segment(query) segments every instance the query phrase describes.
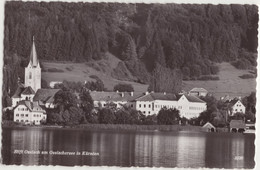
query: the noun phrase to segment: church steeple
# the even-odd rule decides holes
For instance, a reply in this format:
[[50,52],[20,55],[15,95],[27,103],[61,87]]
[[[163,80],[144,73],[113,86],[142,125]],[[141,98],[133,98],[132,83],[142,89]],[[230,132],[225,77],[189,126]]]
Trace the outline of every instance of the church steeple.
[[34,37],[33,35],[33,42],[31,50],[30,57],[29,65],[33,67],[37,67],[39,63],[37,56],[36,50],[35,46]]
[[25,87],[29,87],[30,86],[35,92],[39,89],[41,88],[41,70],[38,58],[37,57],[36,49],[34,40],[34,36],[33,38],[33,42],[30,55],[30,60],[28,65],[25,69]]

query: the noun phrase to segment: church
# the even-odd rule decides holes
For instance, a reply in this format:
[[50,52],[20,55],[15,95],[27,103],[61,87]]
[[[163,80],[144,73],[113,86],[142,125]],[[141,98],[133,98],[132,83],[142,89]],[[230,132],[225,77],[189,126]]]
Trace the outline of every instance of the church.
[[17,89],[12,97],[12,105],[14,112],[14,121],[26,124],[31,124],[38,125],[42,123],[42,122],[46,122],[47,117],[46,113],[45,108],[55,108],[54,102],[54,98],[55,94],[60,90],[58,89],[41,89],[41,69],[39,61],[37,56],[35,44],[33,36],[33,42],[30,54],[30,58],[28,66],[25,69],[24,84],[19,82]]

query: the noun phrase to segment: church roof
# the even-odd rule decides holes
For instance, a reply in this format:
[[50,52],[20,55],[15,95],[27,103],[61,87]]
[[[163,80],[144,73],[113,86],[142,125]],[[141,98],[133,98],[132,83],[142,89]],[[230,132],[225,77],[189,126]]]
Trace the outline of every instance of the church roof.
[[33,101],[40,101],[44,103],[52,103],[54,101],[54,97],[57,92],[61,90],[59,89],[38,89],[33,99]]
[[30,63],[32,67],[37,67],[37,66],[39,62],[37,56],[36,49],[34,41],[34,36],[33,38],[33,42],[30,55],[30,60],[29,65]]
[[35,93],[35,91],[30,87],[32,86],[29,86],[25,88],[21,94],[26,95],[36,94]]

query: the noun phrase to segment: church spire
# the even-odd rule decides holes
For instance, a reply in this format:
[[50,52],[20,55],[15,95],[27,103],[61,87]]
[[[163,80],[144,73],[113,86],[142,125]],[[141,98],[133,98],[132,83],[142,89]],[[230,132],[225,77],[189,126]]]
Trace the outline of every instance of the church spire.
[[34,39],[34,35],[33,37],[33,42],[30,55],[30,60],[29,64],[33,67],[37,67],[38,65],[38,60],[35,46]]

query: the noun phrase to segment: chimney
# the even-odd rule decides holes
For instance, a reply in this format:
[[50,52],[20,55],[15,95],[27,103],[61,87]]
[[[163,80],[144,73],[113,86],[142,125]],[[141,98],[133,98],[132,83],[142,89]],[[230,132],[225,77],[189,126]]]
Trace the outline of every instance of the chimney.
[[122,92],[121,95],[121,97],[124,97],[124,92]]
[[116,93],[120,92],[118,91],[117,89]]
[[150,93],[147,91],[146,90],[145,95],[148,95]]
[[131,92],[130,95],[133,96],[133,92]]
[[166,95],[166,92],[162,93],[165,95]]

